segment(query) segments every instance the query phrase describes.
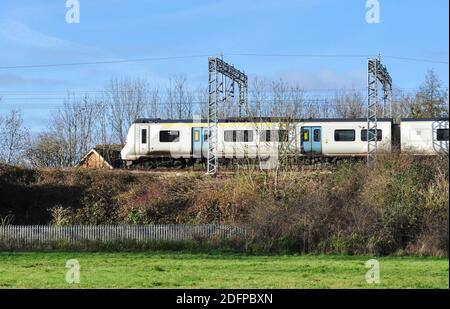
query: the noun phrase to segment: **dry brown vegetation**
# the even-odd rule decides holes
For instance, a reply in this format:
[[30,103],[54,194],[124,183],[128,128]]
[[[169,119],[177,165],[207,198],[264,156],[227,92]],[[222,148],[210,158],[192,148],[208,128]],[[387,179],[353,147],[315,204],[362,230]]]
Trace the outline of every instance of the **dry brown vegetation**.
[[329,252],[347,254],[373,253],[378,254],[414,254],[448,256],[449,239],[448,232],[449,219],[448,214],[449,174],[448,157],[418,158],[396,155],[380,155],[374,166],[369,168],[362,162],[341,163],[334,171],[280,172],[263,173],[251,170],[213,179],[200,173],[136,173],[125,171],[81,170],[31,170],[0,166],[0,218],[14,224],[122,224],[181,223],[211,223],[216,222],[246,224],[250,230],[245,247],[260,251]]

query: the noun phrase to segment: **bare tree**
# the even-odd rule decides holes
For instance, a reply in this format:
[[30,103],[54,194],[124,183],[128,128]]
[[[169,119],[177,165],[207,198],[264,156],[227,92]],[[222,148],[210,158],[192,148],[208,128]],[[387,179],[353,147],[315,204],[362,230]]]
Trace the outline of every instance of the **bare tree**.
[[23,126],[23,118],[21,112],[18,110],[11,110],[9,114],[4,117],[0,117],[0,162],[8,164],[18,164],[24,162],[24,155],[26,148],[27,142],[29,138],[29,132],[27,128]]
[[403,117],[411,117],[411,111],[415,103],[415,94],[407,93],[401,90],[397,89],[393,89],[392,110],[392,117],[398,121],[399,120]]
[[249,95],[251,99],[250,101],[249,112],[255,117],[263,117],[266,111],[265,104],[267,102],[268,94],[267,92],[268,84],[267,80],[259,78],[260,77],[256,76],[253,78],[249,88]]
[[112,127],[111,114],[110,106],[104,100],[96,102],[98,111],[97,120],[95,125],[94,140],[98,143],[104,145],[112,144],[114,140],[114,135]]
[[414,118],[430,118],[444,116],[448,116],[448,89],[443,89],[443,83],[434,71],[435,70],[429,70],[426,75],[424,83],[421,86],[416,96],[416,102],[412,105],[411,112],[411,116]]
[[177,75],[169,78],[169,86],[167,89],[167,95],[165,109],[165,114],[166,118],[172,119],[176,118],[180,119],[192,117],[193,109],[193,99],[194,97],[192,91],[188,88],[187,84],[187,80],[186,76],[182,75]]
[[255,77],[249,87],[250,102],[249,111],[254,117],[280,117],[284,118],[289,117],[296,118],[301,116],[304,110],[304,92],[298,83],[292,84],[282,79],[271,81],[257,77]]
[[49,132],[49,136],[58,140],[52,142],[52,145],[56,145],[61,148],[56,152],[60,156],[57,160],[62,167],[75,165],[96,143],[96,127],[98,124],[98,118],[102,111],[101,109],[102,105],[86,96],[81,99],[69,94],[62,107],[55,113],[52,116]]
[[156,87],[151,90],[148,114],[151,118],[158,118],[160,115],[160,110],[159,106],[161,103],[160,91],[158,87]]
[[[1,114],[0,116],[0,127],[4,126],[3,125],[3,118]],[[0,97],[0,104],[2,100],[2,97]]]
[[320,118],[321,116],[322,110],[322,106],[327,104],[327,100],[319,97],[314,97],[312,98],[307,99],[309,100],[305,100],[304,105],[302,116],[304,116],[301,118]]
[[195,99],[196,100],[198,104],[197,103],[194,107],[194,113],[195,115],[199,115],[203,118],[201,119],[205,119],[209,116],[207,114],[208,112],[209,92],[207,85],[206,87],[205,87],[201,87],[197,88]]
[[329,118],[333,116],[333,111],[332,100],[331,100],[327,98],[320,103],[320,117],[327,118]]
[[31,141],[30,146],[27,150],[26,155],[29,164],[33,167],[47,167],[54,168],[63,167],[66,165],[64,159],[65,158],[64,151],[64,147],[65,143],[59,136],[55,136],[53,133],[47,132],[43,132]]
[[[236,95],[232,96],[228,94],[224,101],[221,102],[218,107],[218,117],[221,118],[227,118],[238,117],[239,115],[239,103],[238,97],[235,92],[235,94]],[[249,112],[247,111],[241,110],[243,114],[247,114]]]
[[148,105],[149,100],[148,96],[149,88],[147,81],[139,78],[134,80],[126,79],[112,79],[105,90],[105,101],[109,109],[111,120],[111,127],[114,137],[120,144],[124,144],[126,139],[126,135],[131,124],[138,118],[144,117],[147,115],[146,108]]
[[363,96],[355,91],[350,93],[344,93],[340,92],[336,93],[332,101],[332,103],[334,114],[337,118],[354,119],[364,117],[365,113],[365,104]]
[[272,81],[271,86],[271,92],[272,96],[271,98],[269,111],[271,116],[282,117],[286,115],[292,115],[294,111],[294,108],[290,99],[289,91],[289,87],[288,83],[281,79]]
[[293,118],[298,118],[302,117],[304,106],[304,89],[300,87],[301,86],[297,83],[290,87],[290,96],[292,108]]

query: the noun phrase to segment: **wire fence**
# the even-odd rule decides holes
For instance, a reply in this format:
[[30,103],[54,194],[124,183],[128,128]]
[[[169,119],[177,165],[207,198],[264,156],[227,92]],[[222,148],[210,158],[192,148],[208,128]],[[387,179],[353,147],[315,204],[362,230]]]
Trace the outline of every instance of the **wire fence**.
[[72,243],[87,241],[109,242],[130,241],[144,242],[145,241],[177,241],[219,239],[231,239],[240,237],[244,237],[246,232],[243,226],[220,224],[207,224],[199,225],[177,224],[164,224],[160,225],[80,225],[72,226],[28,225],[23,226],[17,225],[8,225],[0,226],[0,243],[14,243],[24,245],[37,245],[61,241]]

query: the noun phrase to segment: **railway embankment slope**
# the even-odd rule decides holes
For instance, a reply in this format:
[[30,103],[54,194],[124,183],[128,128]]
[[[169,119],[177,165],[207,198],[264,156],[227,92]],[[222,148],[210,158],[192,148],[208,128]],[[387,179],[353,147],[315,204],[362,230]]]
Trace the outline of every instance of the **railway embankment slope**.
[[269,172],[246,169],[212,178],[201,172],[139,172],[122,170],[40,169],[28,169],[5,166],[0,166],[0,214],[3,224],[140,224],[173,223],[218,223],[245,224],[249,229],[250,242],[255,250],[265,251],[326,252],[361,254],[371,253],[382,254],[406,253],[430,255],[448,255],[449,172],[448,157],[418,158],[392,155],[388,157],[381,157],[369,168],[363,163],[343,163],[332,170],[310,170],[293,172],[289,169]]

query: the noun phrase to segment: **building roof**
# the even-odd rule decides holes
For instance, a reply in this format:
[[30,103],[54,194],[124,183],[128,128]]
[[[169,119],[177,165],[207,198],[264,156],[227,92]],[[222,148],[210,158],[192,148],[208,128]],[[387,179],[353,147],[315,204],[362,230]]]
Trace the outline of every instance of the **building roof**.
[[85,161],[93,154],[99,157],[104,165],[108,168],[112,169],[121,165],[121,158],[120,151],[123,147],[122,145],[112,144],[110,145],[98,145],[90,150],[79,162],[76,167],[82,166]]
[[449,118],[445,118],[441,117],[442,118],[401,118],[401,121],[409,122],[412,121],[449,121]]

